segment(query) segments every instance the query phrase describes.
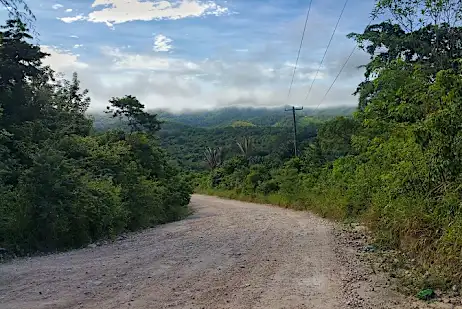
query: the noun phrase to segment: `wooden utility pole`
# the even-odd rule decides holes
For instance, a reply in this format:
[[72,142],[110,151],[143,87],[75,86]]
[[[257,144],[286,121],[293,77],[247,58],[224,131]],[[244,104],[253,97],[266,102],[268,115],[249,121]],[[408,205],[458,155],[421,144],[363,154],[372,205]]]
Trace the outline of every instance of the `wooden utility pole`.
[[296,110],[303,110],[303,107],[297,107],[293,106],[290,108],[286,108],[285,111],[292,111],[293,117],[293,129],[294,137],[293,135],[294,143],[294,156],[297,157],[297,137],[296,118]]

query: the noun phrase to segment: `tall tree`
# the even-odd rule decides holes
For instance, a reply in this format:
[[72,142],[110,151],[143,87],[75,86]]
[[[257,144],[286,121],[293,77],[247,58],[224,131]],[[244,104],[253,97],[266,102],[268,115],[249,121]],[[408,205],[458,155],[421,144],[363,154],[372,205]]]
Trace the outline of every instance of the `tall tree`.
[[128,124],[132,132],[135,131],[145,130],[151,133],[158,132],[156,131],[160,130],[161,121],[158,120],[156,114],[150,114],[144,111],[144,105],[140,103],[136,97],[128,95],[121,98],[117,97],[112,98],[109,102],[112,105],[107,107],[107,113],[111,113],[113,118],[117,117],[122,119],[124,118],[128,120]]
[[37,93],[33,91],[31,87],[35,84],[46,84],[49,79],[49,71],[42,67],[42,60],[47,54],[42,52],[38,46],[30,43],[32,37],[28,32],[27,26],[19,19],[7,20],[6,26],[1,26],[0,37],[0,62],[2,65],[0,69],[0,100],[3,110],[3,115],[1,123],[6,126],[35,118],[42,108],[40,100],[28,100],[33,97],[37,98]]
[[80,83],[78,76],[76,72],[74,72],[71,81],[65,79],[59,82],[60,87],[58,87],[57,96],[61,99],[57,103],[57,107],[65,111],[74,113],[83,114],[86,112],[90,104],[90,99],[88,96],[88,89],[81,90]]
[[[25,23],[18,18],[8,21],[6,26],[0,29],[0,246],[16,254],[24,254],[39,251],[52,251],[85,245],[100,238],[112,237],[128,228],[133,230],[181,218],[189,201],[190,188],[173,166],[169,165],[165,154],[151,135],[144,132],[129,134],[119,131],[98,135],[91,135],[92,123],[84,114],[90,103],[87,90],[82,90],[76,73],[71,81],[55,82],[53,70],[42,65],[42,60],[47,54],[41,52],[39,47],[31,43],[32,38]],[[133,96],[120,99],[114,99],[114,113],[132,117],[134,126],[153,131],[158,129],[158,122],[154,115],[142,112],[143,107]]]
[[405,30],[411,32],[431,24],[435,25],[443,23],[447,23],[451,26],[456,26],[462,19],[462,2],[455,0],[376,0],[376,5],[373,11],[373,17],[387,13],[393,17],[393,21],[399,24]]
[[458,59],[462,58],[462,27],[453,27],[446,23],[435,25],[431,24],[411,32],[406,32],[400,25],[389,22],[382,23],[368,26],[362,34],[353,33],[348,36],[353,37],[358,42],[360,47],[370,55],[371,60],[365,67],[365,81],[360,84],[356,92],[359,96],[359,108],[363,110],[381,87],[374,80],[384,69],[388,67],[395,61],[401,61],[413,65],[421,65],[421,73],[428,74],[428,78],[433,79],[440,70],[450,69],[460,64]]

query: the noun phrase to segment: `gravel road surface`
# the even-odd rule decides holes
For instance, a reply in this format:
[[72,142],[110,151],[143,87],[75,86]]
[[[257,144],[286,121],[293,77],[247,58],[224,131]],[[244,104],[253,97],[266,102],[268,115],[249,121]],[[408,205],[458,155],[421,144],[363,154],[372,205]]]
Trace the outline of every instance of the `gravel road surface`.
[[387,286],[386,279],[371,272],[364,260],[358,257],[358,241],[339,231],[335,224],[305,212],[299,212],[275,207],[195,195],[191,200],[195,212],[189,219],[130,235],[125,239],[93,248],[89,248],[53,255],[16,260],[0,265],[0,309],[87,308],[103,309],[116,308],[310,308],[323,309],[356,308],[407,308],[402,299]]

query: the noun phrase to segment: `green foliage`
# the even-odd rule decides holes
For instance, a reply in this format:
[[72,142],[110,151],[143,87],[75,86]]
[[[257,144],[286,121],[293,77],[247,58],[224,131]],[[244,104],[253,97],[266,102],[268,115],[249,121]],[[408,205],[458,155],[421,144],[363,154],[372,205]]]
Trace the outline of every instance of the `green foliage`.
[[143,111],[143,105],[133,96],[110,100],[113,113],[130,119],[131,133],[116,130],[93,135],[91,121],[84,116],[90,102],[86,90],[81,90],[76,73],[70,81],[55,81],[53,72],[40,64],[45,56],[36,45],[29,43],[31,38],[25,25],[20,20],[10,20],[0,34],[0,151],[0,246],[16,254],[23,255],[39,251],[48,252],[79,247],[102,238],[111,238],[124,231],[144,228],[179,219],[188,213],[187,208],[192,188],[183,175],[168,162],[166,153],[160,148],[157,138],[152,135],[160,127],[156,117]]
[[456,24],[461,20],[462,14],[462,4],[460,1],[444,0],[376,0],[376,6],[373,12],[373,16],[381,15],[388,12],[393,17],[394,21],[398,23],[408,31],[414,31],[423,27],[429,24],[447,23],[452,25]]
[[[264,159],[272,160],[275,165],[280,165],[283,160],[293,156],[293,142],[286,137],[291,136],[291,128],[287,127],[278,128],[270,127],[248,127],[202,128],[184,126],[180,124],[167,122],[163,124],[162,128],[158,134],[161,144],[173,158],[177,161],[178,165],[185,169],[199,171],[209,168],[204,159],[204,150],[209,147],[213,149],[221,147],[223,151],[223,155],[222,160],[238,155],[243,155],[236,142],[243,143],[243,136],[251,141],[251,152],[248,153],[248,159],[253,162],[258,162]],[[316,134],[316,126],[301,128],[299,135],[301,139],[308,141],[314,138]]]
[[[381,95],[382,84],[374,78],[379,77],[381,81],[389,81],[403,85],[408,83],[412,77],[411,73],[420,75],[420,79],[423,83],[422,88],[429,84],[440,70],[451,69],[458,67],[458,62],[453,60],[462,58],[461,42],[461,27],[451,27],[449,23],[437,24],[429,24],[415,31],[407,32],[399,25],[388,22],[368,26],[362,34],[350,34],[371,57],[371,61],[366,66],[365,81],[360,84],[356,92],[359,96],[359,106],[362,111],[376,95]],[[417,89],[411,94],[419,94],[423,89]],[[406,83],[399,78],[408,78]],[[386,76],[387,72],[395,77]],[[418,83],[413,84],[418,87]]]
[[[247,155],[250,162],[259,163],[263,160],[270,160],[273,166],[278,166],[282,164],[283,160],[291,158],[293,154],[293,142],[287,137],[292,135],[292,115],[284,112],[284,109],[242,108],[226,108],[207,112],[186,112],[179,114],[174,114],[158,111],[159,118],[165,120],[158,134],[161,144],[172,157],[177,165],[186,170],[200,171],[209,168],[204,159],[204,149],[209,147],[213,149],[220,147],[223,149],[223,160],[242,153],[236,142],[243,143],[243,136],[252,141],[252,151]],[[316,111],[308,109],[298,115],[298,135],[301,142],[299,146],[300,150],[307,147],[316,135],[317,127],[326,120],[342,115],[351,116],[354,108],[343,107],[334,109],[320,109]],[[116,128],[129,130],[126,119],[111,118],[106,115],[94,114],[94,127],[98,132]],[[253,126],[232,126],[237,122],[241,124],[242,120],[254,124]]]
[[253,123],[245,121],[241,121],[237,120],[239,121],[235,121],[230,125],[233,127],[254,127],[255,125]]
[[[390,21],[366,28],[365,33],[352,35],[371,56],[371,61],[366,67],[365,81],[358,86],[359,108],[353,118],[339,117],[324,122],[318,126],[316,138],[306,141],[302,155],[295,159],[284,158],[281,163],[275,165],[266,160],[257,164],[250,162],[242,164],[235,158],[225,161],[222,168],[211,175],[213,181],[201,181],[198,190],[230,197],[316,211],[321,215],[343,220],[364,220],[376,234],[377,244],[384,248],[399,248],[412,257],[432,275],[443,276],[456,283],[462,279],[462,239],[460,231],[462,227],[462,130],[462,70],[460,65],[462,57],[461,28],[443,22],[423,24],[419,28],[410,30]],[[392,8],[403,20],[411,20],[422,13],[431,16],[431,10],[438,11],[446,1],[379,1],[382,8]],[[419,297],[427,299],[430,290],[425,290]],[[425,7],[424,11],[417,10],[416,3]]]
[[250,138],[244,137],[241,143],[241,141],[236,142],[237,145],[242,154],[245,158],[249,158],[249,157],[252,153],[252,142]]
[[213,170],[221,165],[222,161],[222,148],[220,147],[213,149],[209,147],[208,146],[204,152],[204,157],[208,166],[210,170]]
[[[268,127],[277,126],[292,127],[292,114],[284,112],[284,106],[276,108],[244,108],[232,107],[213,110],[209,111],[185,112],[175,114],[164,111],[155,111],[159,114],[159,119],[169,122],[180,123],[189,126],[205,128],[229,127],[236,123],[247,126],[250,124],[253,126]],[[326,108],[315,109],[313,108],[308,108],[298,112],[299,122],[302,126],[306,123],[310,125],[316,122],[338,116],[350,116],[356,108],[344,106],[346,107]]]
[[417,297],[418,298],[422,300],[426,300],[427,301],[434,297],[435,297],[435,292],[431,289],[425,289],[418,292]]
[[132,132],[135,131],[145,130],[148,132],[153,133],[159,130],[161,122],[157,120],[157,115],[148,113],[144,111],[144,105],[139,102],[134,96],[128,95],[122,98],[113,98],[108,102],[112,105],[107,107],[107,113],[111,114],[113,118],[127,119],[129,128]]

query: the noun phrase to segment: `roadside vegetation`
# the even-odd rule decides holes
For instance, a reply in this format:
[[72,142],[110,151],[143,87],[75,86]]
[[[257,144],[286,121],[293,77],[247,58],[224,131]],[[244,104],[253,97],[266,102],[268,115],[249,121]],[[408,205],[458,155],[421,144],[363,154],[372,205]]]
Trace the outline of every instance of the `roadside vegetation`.
[[462,280],[462,105],[462,29],[459,25],[462,12],[462,3],[452,1],[403,1],[386,0],[377,2],[375,14],[388,13],[393,19],[368,26],[363,33],[350,34],[370,56],[370,61],[366,66],[365,78],[356,91],[359,101],[358,109],[352,117],[338,117],[319,124],[316,137],[306,145],[298,158],[293,158],[275,166],[273,161],[266,157],[254,164],[253,154],[259,151],[255,144],[250,143],[246,151],[215,165],[210,165],[210,171],[200,176],[196,183],[200,192],[275,204],[314,211],[324,216],[342,220],[362,220],[375,232],[377,243],[384,248],[398,248],[404,251],[422,267],[428,270],[426,285],[433,278],[444,278],[440,283],[445,286]]
[[365,77],[356,90],[359,105],[353,114],[347,109],[335,112],[299,115],[299,157],[293,158],[290,115],[282,116],[271,110],[245,109],[226,109],[219,111],[176,114],[161,112],[159,116],[146,112],[142,103],[132,96],[110,99],[106,117],[94,115],[95,122],[85,115],[90,102],[86,90],[80,88],[77,74],[70,81],[57,79],[55,72],[41,64],[45,54],[33,42],[26,25],[16,13],[0,32],[0,180],[0,247],[18,255],[80,247],[101,238],[110,238],[124,231],[132,231],[179,219],[185,215],[193,186],[199,192],[308,210],[333,219],[363,221],[375,233],[377,244],[386,249],[400,249],[428,273],[422,282],[422,289],[437,280],[442,287],[462,281],[462,26],[462,2],[447,0],[377,0],[374,16],[391,16],[390,20],[371,24],[363,32],[350,35],[371,58],[365,66]]
[[143,111],[144,106],[133,96],[111,99],[108,108],[109,116],[124,119],[128,122],[127,130],[114,129],[98,134],[94,132],[93,123],[85,114],[90,102],[86,90],[80,88],[77,74],[70,80],[58,80],[55,72],[41,64],[46,55],[35,45],[26,25],[20,18],[10,19],[0,31],[0,238],[1,254],[24,255],[39,252],[50,252],[80,247],[102,238],[112,238],[123,231],[133,231],[182,218],[186,214],[192,188],[177,168],[168,162],[166,153],[161,149],[155,133],[160,129],[160,123],[155,115]]

